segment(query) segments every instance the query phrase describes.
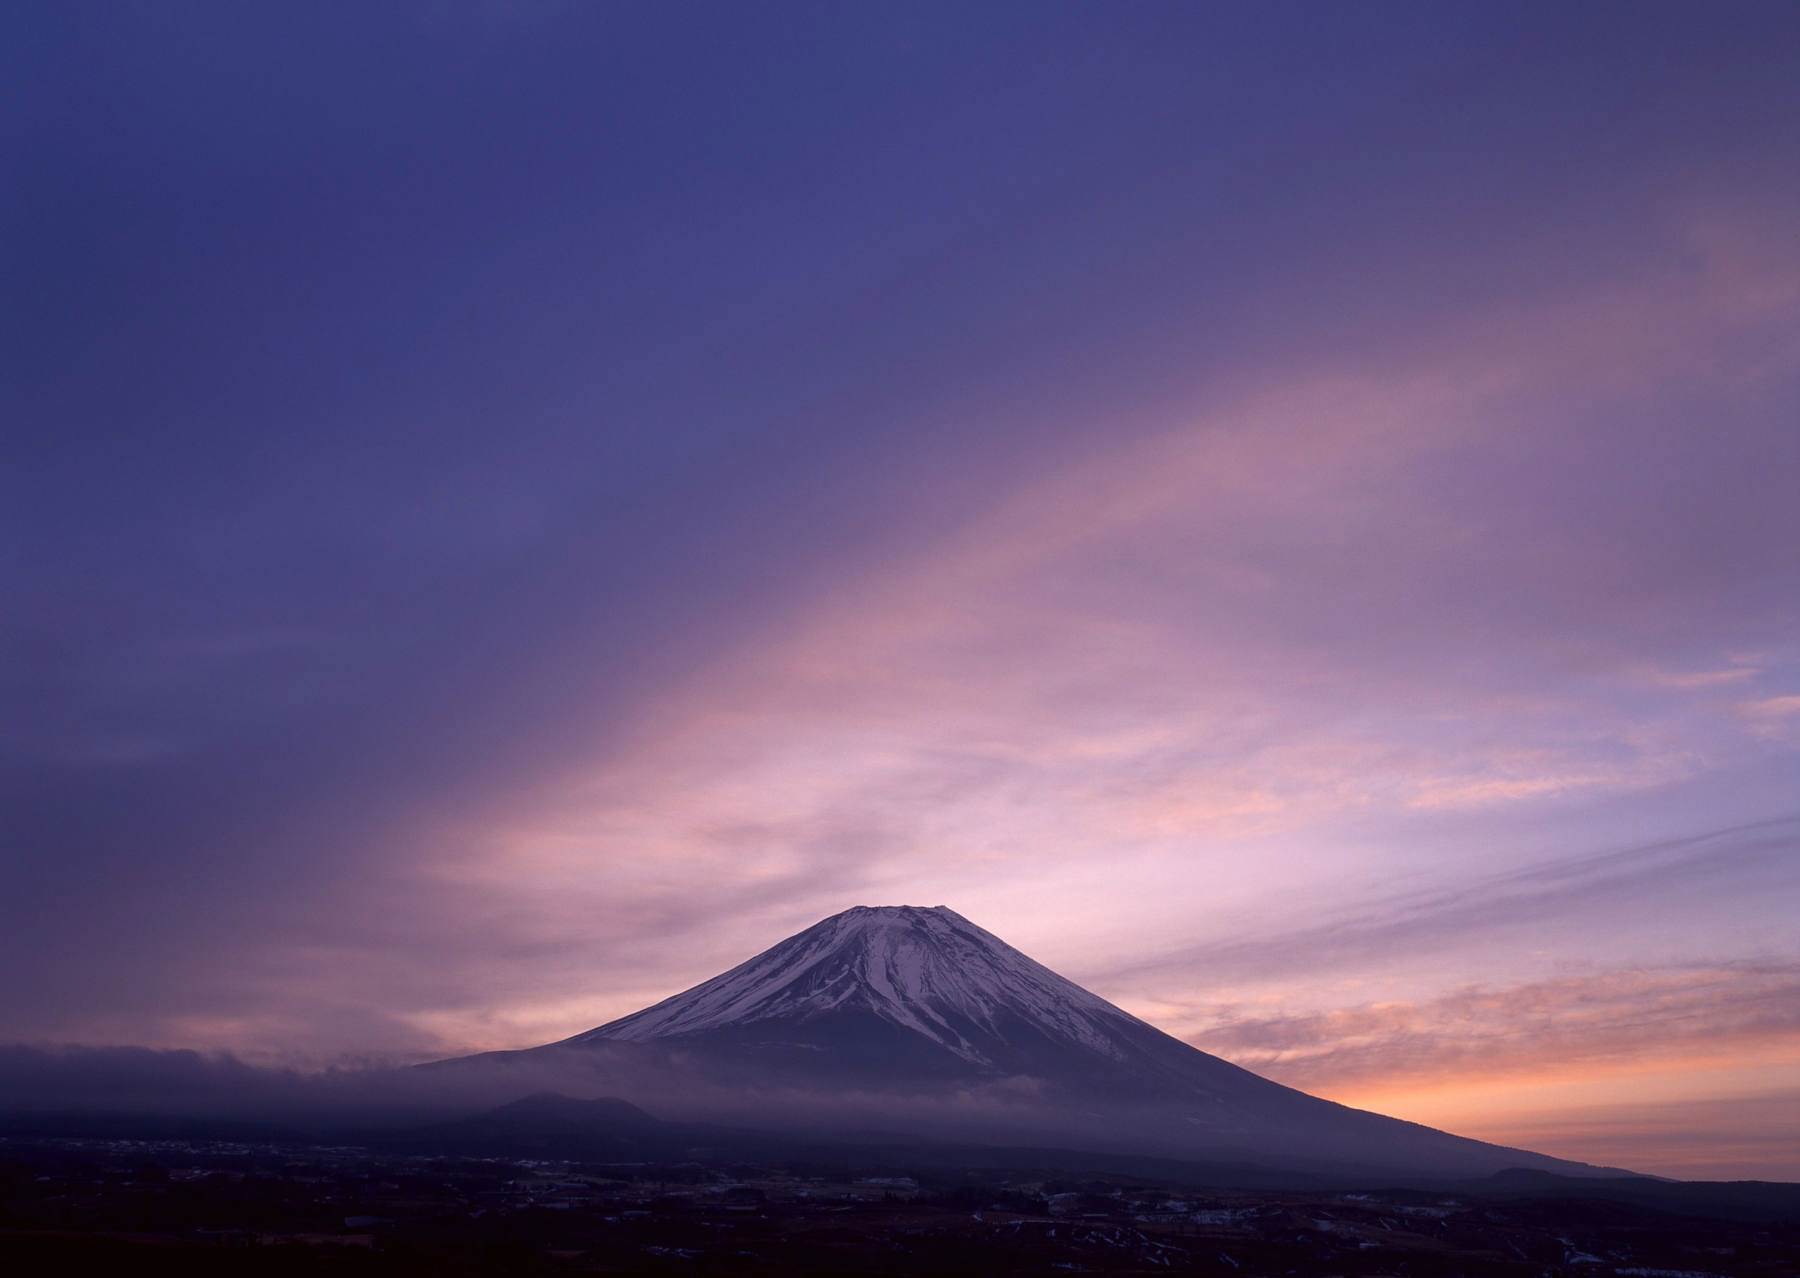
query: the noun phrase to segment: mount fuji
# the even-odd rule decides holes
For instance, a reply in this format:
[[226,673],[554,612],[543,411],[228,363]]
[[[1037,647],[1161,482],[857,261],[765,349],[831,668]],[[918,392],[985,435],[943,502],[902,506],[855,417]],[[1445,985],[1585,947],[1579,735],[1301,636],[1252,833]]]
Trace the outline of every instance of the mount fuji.
[[946,907],[857,907],[832,916],[706,982],[630,1015],[545,1047],[444,1062],[448,1067],[483,1062],[536,1084],[574,1070],[590,1093],[597,1087],[664,1110],[685,1108],[704,1117],[867,1132],[882,1127],[988,1144],[1031,1143],[1325,1171],[1401,1171],[1440,1175],[1481,1175],[1522,1167],[1573,1175],[1596,1175],[1598,1168],[1480,1142],[1330,1102],[1281,1085],[1194,1048],[1062,977]]
[[900,1085],[928,1079],[980,1080],[1024,1076],[1074,1089],[1124,1082],[1160,1089],[1178,1081],[1167,1048],[1176,1041],[1049,969],[945,907],[858,907],[830,917],[713,979],[639,1012],[565,1040],[565,1046],[612,1042],[658,1042],[732,1052],[741,1058],[872,1085]]

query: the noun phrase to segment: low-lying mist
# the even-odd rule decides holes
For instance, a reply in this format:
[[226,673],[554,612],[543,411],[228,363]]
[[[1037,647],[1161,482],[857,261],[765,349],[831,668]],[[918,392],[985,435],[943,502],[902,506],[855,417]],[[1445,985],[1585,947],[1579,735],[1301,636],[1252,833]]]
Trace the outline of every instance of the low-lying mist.
[[[883,1089],[828,1085],[688,1054],[665,1045],[616,1042],[496,1053],[420,1065],[304,1069],[254,1064],[227,1054],[128,1047],[14,1045],[0,1048],[0,1131],[48,1133],[86,1122],[123,1136],[131,1125],[183,1123],[196,1136],[225,1124],[324,1143],[392,1142],[427,1136],[446,1142],[491,1142],[522,1114],[489,1112],[545,1093],[577,1102],[610,1098],[630,1102],[656,1122],[664,1149],[760,1136],[794,1145],[1005,1146],[1147,1156],[1223,1166],[1283,1168],[1333,1176],[1382,1168],[1476,1175],[1522,1165],[1577,1175],[1601,1170],[1455,1137],[1293,1094],[1299,1108],[1290,1114],[1260,1115],[1215,1097],[1190,1096],[1184,1101],[1069,1089],[1019,1075]],[[568,1134],[607,1112],[568,1108]],[[554,1110],[546,1128],[560,1140],[565,1124]]]
[[882,1092],[710,1079],[673,1053],[623,1043],[564,1052],[497,1053],[432,1064],[340,1066],[314,1070],[251,1063],[228,1053],[122,1046],[0,1045],[0,1116],[16,1119],[47,1115],[137,1115],[316,1125],[349,1123],[402,1126],[476,1113],[535,1094],[555,1093],[577,1099],[620,1097],[665,1120],[851,1131],[874,1129],[894,1134],[972,1135],[1015,1126],[1031,1128],[1043,1117],[1044,1088],[1034,1079],[1015,1077],[925,1093]]

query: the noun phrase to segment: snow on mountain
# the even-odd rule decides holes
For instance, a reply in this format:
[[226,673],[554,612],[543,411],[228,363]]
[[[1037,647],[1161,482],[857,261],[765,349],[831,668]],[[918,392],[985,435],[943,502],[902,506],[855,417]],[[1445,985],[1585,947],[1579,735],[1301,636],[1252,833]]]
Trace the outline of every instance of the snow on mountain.
[[1022,1020],[1048,1035],[1114,1059],[1126,1057],[1117,1035],[1127,1026],[1142,1030],[1149,1026],[1034,961],[946,907],[857,907],[829,918],[715,978],[653,1006],[568,1040],[573,1044],[599,1040],[646,1041],[739,1028],[758,1023],[809,1022],[835,1011],[861,1011],[921,1036],[971,1065],[998,1070],[1004,1065],[988,1047]]
[[656,1104],[738,1122],[901,1124],[906,1129],[993,1143],[1047,1142],[1072,1148],[1117,1149],[1329,1170],[1354,1166],[1477,1176],[1520,1166],[1582,1175],[1595,1169],[1487,1144],[1341,1105],[1277,1084],[1176,1039],[1051,971],[946,907],[859,907],[834,915],[692,989],[560,1043],[444,1064],[518,1080],[543,1075],[628,1096],[656,1094]]

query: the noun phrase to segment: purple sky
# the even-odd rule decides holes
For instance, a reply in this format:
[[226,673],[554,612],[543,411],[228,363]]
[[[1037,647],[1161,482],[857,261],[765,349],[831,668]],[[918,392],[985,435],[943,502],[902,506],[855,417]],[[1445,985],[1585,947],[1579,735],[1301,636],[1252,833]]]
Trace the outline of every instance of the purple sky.
[[1053,967],[1202,1047],[1330,1097],[1558,1154],[1678,1174],[1800,1176],[1800,20],[1791,5],[567,5],[545,2],[422,6],[22,5],[3,18],[6,287],[0,719],[0,1040],[206,1046],[304,1063],[532,1044],[632,1011],[850,904],[947,904]]

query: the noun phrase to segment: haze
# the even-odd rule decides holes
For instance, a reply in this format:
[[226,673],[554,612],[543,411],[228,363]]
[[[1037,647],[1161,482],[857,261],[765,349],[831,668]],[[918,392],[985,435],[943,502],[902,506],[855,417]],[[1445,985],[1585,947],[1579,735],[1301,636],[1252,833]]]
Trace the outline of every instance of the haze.
[[1088,988],[1208,1051],[1323,1096],[1551,1155],[1674,1175],[1800,1179],[1800,236],[1800,18],[1792,5],[560,5],[12,7],[4,20],[5,420],[0,1041],[201,1048],[280,1065],[417,1060],[567,1037],[684,988],[853,904],[947,904]]

